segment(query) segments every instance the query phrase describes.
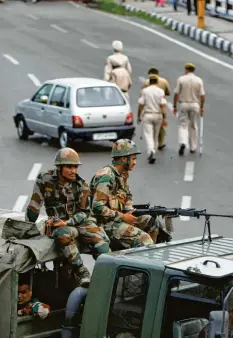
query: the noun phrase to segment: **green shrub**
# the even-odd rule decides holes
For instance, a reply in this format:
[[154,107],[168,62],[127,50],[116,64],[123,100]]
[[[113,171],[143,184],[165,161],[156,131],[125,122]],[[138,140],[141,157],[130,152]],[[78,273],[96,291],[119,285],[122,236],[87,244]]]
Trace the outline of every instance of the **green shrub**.
[[159,18],[153,17],[151,15],[144,12],[140,10],[136,11],[131,11],[126,9],[122,4],[115,2],[111,0],[98,0],[97,3],[100,10],[110,13],[125,16],[133,16],[151,22],[151,23],[165,26],[165,24]]

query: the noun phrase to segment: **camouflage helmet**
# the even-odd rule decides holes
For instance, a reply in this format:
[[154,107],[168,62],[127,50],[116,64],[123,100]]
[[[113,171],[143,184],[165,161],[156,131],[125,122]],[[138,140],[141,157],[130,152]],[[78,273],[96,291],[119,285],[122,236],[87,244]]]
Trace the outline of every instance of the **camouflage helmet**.
[[77,152],[71,148],[66,147],[59,150],[56,154],[55,158],[54,165],[81,165],[80,158]]
[[141,154],[140,150],[138,149],[136,145],[132,140],[126,139],[119,139],[113,144],[111,156],[112,158],[129,156],[132,155]]

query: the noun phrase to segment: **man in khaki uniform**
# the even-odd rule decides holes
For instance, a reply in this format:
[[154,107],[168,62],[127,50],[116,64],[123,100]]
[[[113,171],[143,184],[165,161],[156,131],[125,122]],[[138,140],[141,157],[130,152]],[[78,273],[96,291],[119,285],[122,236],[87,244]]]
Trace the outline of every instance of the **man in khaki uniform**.
[[128,92],[132,85],[132,80],[130,75],[128,71],[124,68],[118,64],[114,65],[112,65],[113,69],[110,76],[110,81],[114,82],[121,90],[124,94],[127,100],[129,100],[129,96]]
[[[159,77],[157,85],[160,88],[164,90],[166,96],[170,96],[170,87],[168,82],[166,79],[159,76],[159,72],[158,69],[154,68],[150,68],[148,72],[148,77],[150,74],[154,74],[158,76]],[[166,145],[165,144],[165,138],[166,134],[164,126],[162,125],[160,129],[159,135],[158,138],[159,145],[158,146],[158,150],[162,150]],[[146,79],[142,87],[143,88],[149,86],[149,79]]]
[[107,81],[109,81],[111,76],[111,73],[113,69],[112,65],[116,64],[120,65],[128,71],[131,76],[132,72],[132,68],[129,60],[127,56],[122,53],[123,49],[123,43],[120,41],[114,40],[116,41],[113,41],[112,45],[114,52],[115,53],[109,56],[108,56],[105,64],[104,73],[104,79]]
[[158,80],[158,76],[151,74],[149,78],[150,83],[148,87],[142,89],[140,97],[138,101],[138,123],[140,123],[142,119],[142,113],[144,109],[143,120],[143,127],[145,140],[146,140],[148,156],[148,160],[151,165],[156,161],[155,155],[158,148],[158,137],[160,129],[162,124],[167,126],[166,113],[166,102],[164,90],[163,90],[157,86]]
[[199,115],[203,116],[204,112],[205,94],[204,87],[202,79],[194,74],[195,69],[195,65],[191,63],[185,63],[185,74],[177,79],[177,83],[175,91],[174,100],[174,104],[173,108],[174,116],[177,112],[177,104],[179,100],[180,106],[179,122],[178,141],[180,145],[179,155],[183,157],[186,146],[190,148],[190,153],[195,153],[197,147],[198,129],[197,122]]

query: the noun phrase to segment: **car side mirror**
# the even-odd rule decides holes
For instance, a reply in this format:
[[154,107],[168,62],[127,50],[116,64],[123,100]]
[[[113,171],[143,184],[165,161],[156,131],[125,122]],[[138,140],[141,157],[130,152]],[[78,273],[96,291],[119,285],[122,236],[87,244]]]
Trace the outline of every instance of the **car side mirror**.
[[44,95],[43,94],[40,98],[40,103],[45,104],[49,103],[48,102],[48,96]]

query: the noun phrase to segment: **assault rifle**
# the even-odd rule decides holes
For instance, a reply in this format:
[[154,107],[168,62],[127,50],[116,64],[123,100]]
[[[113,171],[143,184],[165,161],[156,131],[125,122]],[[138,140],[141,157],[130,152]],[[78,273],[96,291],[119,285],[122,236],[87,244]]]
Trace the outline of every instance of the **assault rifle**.
[[206,229],[208,232],[208,239],[211,243],[212,239],[211,237],[210,218],[214,217],[233,218],[233,215],[219,214],[207,213],[206,209],[200,209],[200,210],[193,208],[186,209],[178,208],[168,208],[161,206],[155,206],[151,207],[149,203],[147,204],[133,205],[136,210],[133,214],[134,216],[149,215],[156,218],[158,216],[166,216],[170,218],[176,218],[181,216],[192,217],[199,219],[201,217],[205,217],[204,231],[203,234],[202,240],[202,244],[204,243],[205,239]]

